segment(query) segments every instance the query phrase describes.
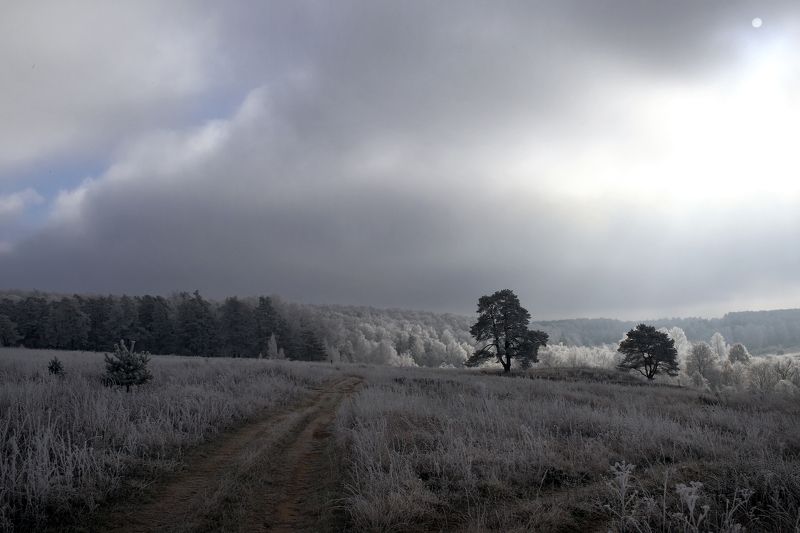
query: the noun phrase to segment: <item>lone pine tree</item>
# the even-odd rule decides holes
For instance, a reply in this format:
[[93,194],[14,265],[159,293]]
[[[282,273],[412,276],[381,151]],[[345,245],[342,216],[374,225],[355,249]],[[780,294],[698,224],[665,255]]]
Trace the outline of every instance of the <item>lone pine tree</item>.
[[479,347],[466,362],[466,366],[477,366],[488,360],[494,359],[501,364],[505,373],[510,371],[512,359],[518,359],[523,368],[538,360],[538,348],[547,344],[548,333],[527,329],[531,316],[527,310],[521,306],[518,298],[511,290],[505,289],[488,296],[482,296],[478,302],[479,320],[470,328],[470,333],[476,340]]
[[626,338],[620,343],[618,351],[624,355],[623,361],[619,363],[618,367],[627,370],[636,370],[651,381],[659,373],[663,372],[669,375],[677,375],[678,371],[677,355],[674,340],[665,333],[656,330],[655,326],[648,326],[640,323],[636,328],[631,330],[626,334]]

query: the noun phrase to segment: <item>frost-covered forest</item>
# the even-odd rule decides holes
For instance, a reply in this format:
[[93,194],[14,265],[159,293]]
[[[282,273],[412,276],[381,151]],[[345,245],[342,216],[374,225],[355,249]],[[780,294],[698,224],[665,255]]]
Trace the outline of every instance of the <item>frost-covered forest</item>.
[[0,345],[75,350],[108,351],[120,340],[135,341],[137,349],[159,354],[242,357],[323,361],[367,362],[397,366],[424,366],[461,365],[472,349],[468,317],[409,311],[381,310],[367,308],[303,305],[286,302],[277,297],[240,298],[232,297],[220,302],[209,301],[197,292],[176,294],[167,298],[159,296],[58,296],[42,294],[8,294],[0,300]]
[[[800,348],[800,309],[785,309],[781,310],[732,312],[720,318],[663,318],[645,321],[659,328],[680,327],[691,342],[706,341],[714,334],[718,332],[731,342],[744,344],[753,354],[776,353],[796,351]],[[550,334],[551,340],[556,343],[561,342],[570,345],[584,345],[593,346],[618,342],[626,332],[636,326],[639,321],[625,321],[600,318],[602,319],[578,319],[532,322],[531,327],[545,331]]]
[[[230,298],[217,302],[205,298],[199,293],[179,293],[168,296],[119,296],[57,295],[41,293],[9,292],[0,294],[0,344],[5,346],[100,351],[108,351],[121,339],[136,341],[138,349],[160,354],[171,354],[376,363],[397,366],[460,366],[475,347],[469,332],[473,317],[417,311],[347,306],[321,306],[287,302],[278,297]],[[723,346],[741,344],[752,354],[792,352],[800,345],[800,310],[729,313],[718,319],[682,318],[650,321],[656,326],[670,332],[684,362],[693,342],[713,343],[717,333]],[[614,366],[617,343],[637,322],[606,319],[574,319],[532,322],[531,327],[549,333],[551,343],[538,354],[544,366]]]

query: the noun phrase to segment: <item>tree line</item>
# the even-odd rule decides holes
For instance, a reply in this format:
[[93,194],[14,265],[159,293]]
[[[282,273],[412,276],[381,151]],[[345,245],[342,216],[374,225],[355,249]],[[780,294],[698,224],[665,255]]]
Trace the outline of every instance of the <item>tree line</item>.
[[[420,311],[334,305],[312,305],[287,302],[277,297],[231,298],[219,302],[205,299],[198,293],[181,293],[170,296],[125,296],[57,295],[16,291],[0,292],[0,345],[109,351],[121,340],[137,341],[137,348],[159,354],[249,357],[264,356],[311,360],[325,359],[402,366],[461,366],[474,352],[477,343],[470,331],[474,319],[466,316]],[[770,345],[773,352],[800,345],[800,310],[728,313],[721,319],[670,319],[649,321],[655,328],[672,332],[680,347],[708,339],[718,330],[733,343],[743,343],[755,354],[764,353]],[[577,319],[571,320],[529,322],[532,330],[548,335],[548,345],[615,345],[639,323],[605,319]]]
[[[707,339],[717,332],[732,342],[744,344],[755,354],[790,352],[800,349],[800,309],[785,309],[781,310],[729,312],[720,318],[663,318],[646,321],[658,328],[680,327],[691,341],[698,342]],[[602,319],[571,319],[535,322],[532,325],[548,333],[555,344],[595,346],[618,343],[627,332],[638,325],[642,321],[627,321]]]
[[264,296],[254,299],[227,298],[221,303],[209,301],[196,291],[192,293],[181,292],[168,298],[160,296],[95,296],[77,295],[56,297],[38,294],[0,299],[0,343],[4,346],[23,346],[28,348],[100,351],[111,351],[120,340],[135,341],[138,349],[152,353],[196,356],[265,357],[315,361],[327,360],[328,355],[320,334],[309,321],[295,319],[281,312],[281,307],[273,298]]
[[473,345],[469,330],[470,317],[421,311],[333,305],[313,305],[288,302],[276,296],[255,298],[229,298],[221,302],[207,300],[197,293],[182,293],[169,296],[126,296],[58,295],[38,292],[0,291],[0,344],[8,346],[109,351],[121,340],[136,341],[136,348],[156,354],[257,357],[342,361],[400,366],[460,366],[472,351]]

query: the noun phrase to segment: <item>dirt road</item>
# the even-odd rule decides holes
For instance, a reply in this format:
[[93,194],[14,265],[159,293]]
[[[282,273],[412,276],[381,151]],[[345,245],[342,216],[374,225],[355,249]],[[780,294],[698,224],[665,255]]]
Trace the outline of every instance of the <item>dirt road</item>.
[[337,485],[336,461],[330,428],[340,403],[357,388],[361,380],[356,377],[338,377],[315,390],[303,402],[291,409],[254,422],[225,434],[186,457],[186,469],[166,480],[154,490],[147,502],[126,504],[126,509],[112,512],[103,524],[103,530],[123,532],[250,531],[274,532],[285,531],[336,531],[339,527],[334,510]]

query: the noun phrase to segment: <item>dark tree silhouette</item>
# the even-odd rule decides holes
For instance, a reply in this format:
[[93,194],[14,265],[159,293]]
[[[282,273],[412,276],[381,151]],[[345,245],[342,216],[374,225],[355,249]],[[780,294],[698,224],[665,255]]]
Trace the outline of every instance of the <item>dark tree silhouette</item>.
[[244,302],[235,297],[228,297],[220,309],[219,327],[221,352],[227,357],[251,357],[257,354],[255,346],[254,323],[253,310]]
[[14,346],[22,337],[18,334],[17,324],[4,314],[0,314],[0,346]]
[[325,361],[327,358],[327,354],[324,346],[312,329],[305,325],[301,331],[301,335],[300,337],[302,345],[300,359],[310,361]]
[[651,381],[659,373],[663,372],[669,375],[678,375],[677,352],[674,345],[674,340],[665,333],[656,330],[655,326],[648,326],[640,323],[635,329],[630,330],[619,346],[618,351],[625,356],[622,362],[618,365],[620,369],[631,370],[636,370]]
[[19,334],[22,338],[22,344],[28,348],[41,348],[48,347],[47,334],[47,325],[49,314],[49,308],[48,301],[44,298],[40,296],[31,296],[20,302],[17,306],[17,316],[11,319],[17,324]]
[[527,328],[531,318],[530,313],[520,305],[518,297],[509,288],[495,292],[490,296],[482,296],[478,302],[479,320],[470,328],[470,332],[476,340],[479,347],[466,362],[466,366],[477,366],[492,358],[501,364],[505,373],[510,371],[512,359],[519,359],[522,366],[527,367],[538,360],[538,348],[547,344],[548,335],[541,331],[532,331]]
[[272,303],[271,298],[262,296],[258,300],[258,304],[255,308],[253,314],[254,326],[255,330],[254,333],[257,351],[262,354],[267,354],[269,351],[269,346],[270,338],[275,335],[279,327],[280,318],[277,311]]
[[117,340],[121,338],[134,341],[138,341],[141,337],[141,332],[139,327],[138,312],[135,300],[131,296],[124,295],[113,301],[110,310],[109,317],[106,323],[106,327],[108,331],[113,333]]
[[141,339],[138,344],[145,350],[152,353],[165,354],[174,352],[174,327],[169,302],[163,297],[145,295],[139,299],[138,310]]
[[114,324],[112,320],[112,312],[114,308],[114,298],[110,296],[106,297],[80,297],[82,311],[90,318],[90,329],[87,338],[88,347],[93,350],[108,350],[112,349],[115,342],[121,337],[114,329]]
[[217,326],[211,305],[200,294],[197,290],[191,295],[184,293],[180,293],[176,311],[176,337],[178,342],[179,354],[197,356],[215,356],[217,336]]
[[49,314],[45,326],[46,337],[49,347],[59,349],[76,350],[85,348],[91,323],[89,318],[80,308],[79,302],[74,298],[64,297],[53,303],[49,310]]

